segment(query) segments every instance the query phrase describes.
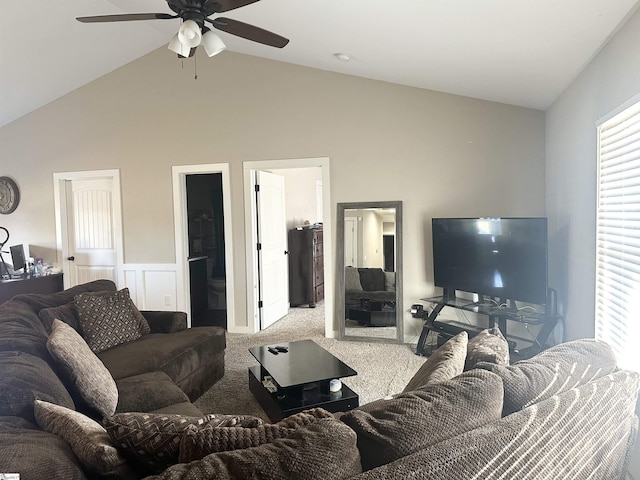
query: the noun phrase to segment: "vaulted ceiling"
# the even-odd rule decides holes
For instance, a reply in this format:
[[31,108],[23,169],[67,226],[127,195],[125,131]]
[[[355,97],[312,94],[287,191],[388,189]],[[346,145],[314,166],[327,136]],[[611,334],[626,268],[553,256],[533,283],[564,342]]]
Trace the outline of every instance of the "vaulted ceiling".
[[[393,0],[262,0],[223,15],[273,31],[291,40],[284,49],[271,48],[218,31],[230,51],[346,74],[543,110],[547,109],[639,5],[640,0]],[[32,0],[3,2],[0,21],[0,127],[113,70],[167,44],[179,26],[179,19],[95,24],[80,24],[74,17],[105,14],[150,12],[171,13],[164,0]],[[351,61],[342,62],[335,57],[338,52],[348,55]],[[176,56],[167,50],[167,62],[177,62]],[[217,61],[198,53],[206,61]]]

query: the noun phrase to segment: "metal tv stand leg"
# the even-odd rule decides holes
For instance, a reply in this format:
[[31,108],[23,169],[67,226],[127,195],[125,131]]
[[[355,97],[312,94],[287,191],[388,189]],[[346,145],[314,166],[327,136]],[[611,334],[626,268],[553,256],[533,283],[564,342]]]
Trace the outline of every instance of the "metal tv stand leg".
[[416,349],[416,355],[424,356],[424,349],[427,337],[430,331],[435,331],[435,328],[433,327],[433,323],[441,311],[446,305],[443,303],[437,303],[431,311],[425,320],[423,326],[418,342]]

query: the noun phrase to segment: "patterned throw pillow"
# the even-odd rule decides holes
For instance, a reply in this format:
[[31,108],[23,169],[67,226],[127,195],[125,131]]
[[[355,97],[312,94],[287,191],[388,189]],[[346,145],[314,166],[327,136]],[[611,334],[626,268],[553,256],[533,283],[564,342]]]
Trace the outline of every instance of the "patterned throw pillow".
[[150,473],[157,473],[165,468],[178,462],[180,440],[185,429],[191,425],[202,426],[208,425],[217,426],[256,426],[262,424],[262,420],[256,417],[248,416],[238,416],[210,414],[203,417],[194,417],[174,414],[133,413],[120,413],[104,419],[103,423],[114,444],[123,450],[127,456],[133,459]]
[[411,391],[431,383],[435,383],[452,379],[463,372],[467,351],[468,335],[465,330],[450,339],[433,353],[413,376],[404,389],[403,392]]
[[116,384],[110,373],[104,365],[92,351],[84,340],[72,327],[57,319],[53,323],[52,332],[47,341],[47,348],[56,363],[62,371],[69,385],[78,397],[88,406],[98,412],[103,416],[111,416],[115,411],[118,400],[118,392]]
[[127,460],[123,457],[118,449],[113,445],[109,436],[106,431],[100,424],[80,413],[70,409],[47,402],[36,400],[34,404],[34,411],[36,420],[39,426],[45,431],[61,437],[69,444],[85,469],[90,472],[92,478],[127,479],[133,479],[138,477],[127,464]]
[[485,329],[469,340],[467,348],[467,356],[465,366],[465,371],[474,368],[479,362],[488,362],[500,365],[508,365],[510,360],[509,349],[508,343],[498,328],[495,327],[490,329]]
[[129,290],[125,288],[119,291],[104,295],[81,294],[76,296],[74,300],[86,342],[93,351],[97,353],[119,345],[133,341],[150,331],[149,325],[130,299]]
[[358,437],[357,443],[361,456],[363,469],[368,470],[384,464],[390,463],[425,448],[479,427],[501,418],[503,393],[502,382],[498,376],[482,370],[475,369],[444,382],[429,384],[417,390],[400,394],[390,400],[374,402],[374,408],[352,410],[341,416],[340,420],[353,429]]
[[301,427],[307,426],[322,418],[333,418],[332,414],[321,408],[315,408],[288,417],[275,424],[264,424],[254,427],[250,427],[238,425],[234,426],[217,426],[210,424],[203,427],[199,425],[189,425],[182,436],[179,451],[179,463],[186,463],[200,459],[212,453],[255,447],[266,443],[270,443],[279,438],[286,438]]
[[253,479],[340,480],[349,479],[361,473],[362,469],[355,434],[349,427],[332,418],[325,418],[297,430],[289,436],[252,448],[211,454],[198,461],[185,464],[181,463],[170,467],[157,477],[150,477],[144,480],[181,480],[188,479],[242,480]]

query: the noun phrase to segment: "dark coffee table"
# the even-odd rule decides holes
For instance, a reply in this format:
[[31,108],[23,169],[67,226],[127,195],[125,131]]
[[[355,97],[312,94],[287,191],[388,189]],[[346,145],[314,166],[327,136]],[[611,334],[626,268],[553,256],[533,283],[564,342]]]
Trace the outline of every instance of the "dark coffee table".
[[[359,406],[359,396],[343,383],[340,391],[330,393],[329,386],[331,380],[354,376],[357,372],[311,340],[274,344],[250,348],[249,351],[261,365],[249,367],[249,388],[271,420],[275,422],[287,416],[315,407],[321,407],[331,412],[347,411]],[[271,377],[277,391],[271,392],[263,383],[266,377]],[[267,348],[281,346],[288,348],[288,352],[273,354]]]

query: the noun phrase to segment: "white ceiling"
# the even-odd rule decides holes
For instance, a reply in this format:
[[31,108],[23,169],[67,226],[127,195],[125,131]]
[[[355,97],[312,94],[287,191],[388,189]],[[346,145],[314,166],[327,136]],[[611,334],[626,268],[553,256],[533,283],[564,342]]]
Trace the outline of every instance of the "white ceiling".
[[[247,22],[285,36],[292,41],[283,49],[274,49],[217,31],[231,51],[347,74],[544,110],[548,108],[640,3],[635,0],[262,0],[257,3],[223,14],[228,17]],[[101,76],[166,44],[179,27],[179,19],[81,25],[74,17],[115,13],[170,12],[164,0],[0,0],[0,127]],[[350,55],[351,61],[343,64],[333,56],[338,52]],[[175,54],[168,54],[167,62],[177,61]]]

